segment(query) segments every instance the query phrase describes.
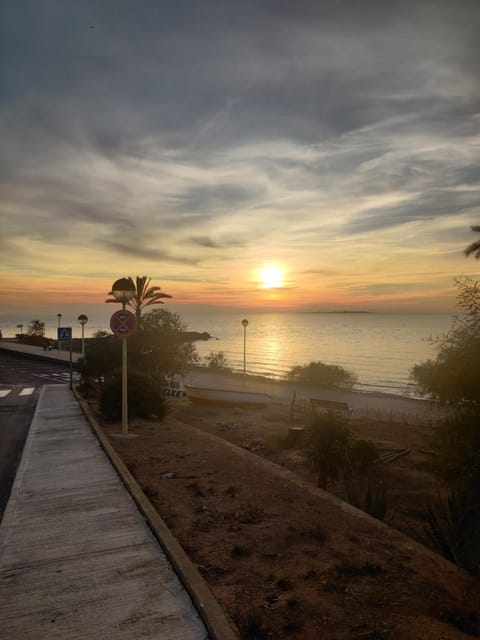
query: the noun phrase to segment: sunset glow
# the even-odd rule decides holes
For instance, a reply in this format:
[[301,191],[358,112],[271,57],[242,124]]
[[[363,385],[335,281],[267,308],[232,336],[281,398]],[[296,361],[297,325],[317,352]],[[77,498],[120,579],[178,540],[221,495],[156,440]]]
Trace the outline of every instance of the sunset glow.
[[480,40],[471,37],[471,27],[480,17],[480,3],[469,3],[468,12],[426,2],[383,4],[372,14],[356,1],[341,8],[324,0],[296,5],[250,3],[240,12],[234,3],[180,3],[167,6],[148,0],[131,11],[125,7],[111,19],[99,3],[58,3],[47,0],[41,3],[9,3],[5,10],[9,34],[2,54],[6,91],[2,98],[1,252],[2,313],[34,314],[36,309],[71,303],[102,305],[115,278],[145,274],[174,298],[167,305],[302,310],[455,311],[455,276],[480,277],[479,262],[464,256],[464,248],[475,239],[469,227],[480,222],[478,115],[480,88],[475,67],[466,61],[479,59]]
[[273,288],[277,288],[281,287],[283,282],[282,271],[278,267],[274,266],[267,266],[260,271],[260,278],[261,286],[266,289]]

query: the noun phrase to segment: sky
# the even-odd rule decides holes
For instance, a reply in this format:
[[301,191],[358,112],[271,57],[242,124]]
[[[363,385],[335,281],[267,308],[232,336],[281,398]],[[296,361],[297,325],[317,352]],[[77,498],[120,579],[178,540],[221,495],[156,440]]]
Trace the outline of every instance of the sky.
[[209,308],[447,312],[455,309],[455,276],[480,277],[480,262],[463,254],[466,245],[478,239],[469,226],[480,223],[480,2],[476,0],[337,0],[201,0],[75,0],[15,0],[1,5],[0,164],[0,229],[2,312],[12,316],[75,306],[103,305],[114,279],[145,274],[172,297],[172,305]]

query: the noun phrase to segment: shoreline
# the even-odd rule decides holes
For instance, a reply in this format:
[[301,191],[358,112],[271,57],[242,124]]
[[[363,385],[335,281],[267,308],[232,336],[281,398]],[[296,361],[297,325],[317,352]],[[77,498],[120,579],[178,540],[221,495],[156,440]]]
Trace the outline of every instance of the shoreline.
[[347,402],[354,412],[354,417],[368,417],[374,413],[378,419],[386,418],[391,419],[402,419],[406,422],[416,421],[423,422],[438,419],[445,415],[448,409],[428,400],[378,392],[349,391],[345,390],[314,387],[285,380],[277,380],[261,376],[217,370],[212,370],[197,365],[191,368],[190,373],[182,379],[182,384],[264,393],[271,396],[273,402],[290,405],[294,396],[296,405],[305,407],[309,406],[310,398]]

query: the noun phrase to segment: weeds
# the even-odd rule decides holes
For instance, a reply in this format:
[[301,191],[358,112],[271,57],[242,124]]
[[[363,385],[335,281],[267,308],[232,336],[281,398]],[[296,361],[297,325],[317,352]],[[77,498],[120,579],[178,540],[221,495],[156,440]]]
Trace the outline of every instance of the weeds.
[[370,479],[365,480],[357,478],[350,478],[345,480],[344,484],[345,488],[345,492],[349,503],[379,520],[384,520],[386,515],[388,506],[385,488],[379,484],[373,484]]

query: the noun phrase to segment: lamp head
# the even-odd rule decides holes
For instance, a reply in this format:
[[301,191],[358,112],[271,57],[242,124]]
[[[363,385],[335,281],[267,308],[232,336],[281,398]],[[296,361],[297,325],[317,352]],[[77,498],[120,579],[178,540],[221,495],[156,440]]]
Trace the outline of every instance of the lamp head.
[[112,286],[112,290],[111,293],[117,301],[126,304],[134,297],[135,293],[135,289],[132,284],[130,280],[126,278],[122,278],[117,280],[116,280]]

